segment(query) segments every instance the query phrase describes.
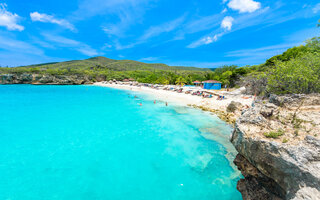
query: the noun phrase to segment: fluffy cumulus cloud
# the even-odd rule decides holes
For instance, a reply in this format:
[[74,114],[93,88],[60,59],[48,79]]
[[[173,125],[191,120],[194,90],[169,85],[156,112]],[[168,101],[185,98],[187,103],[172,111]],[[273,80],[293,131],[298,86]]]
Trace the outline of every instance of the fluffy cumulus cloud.
[[227,16],[222,20],[221,27],[227,30],[231,30],[234,19],[235,18],[229,17],[231,16]]
[[241,13],[251,13],[261,8],[261,3],[253,0],[230,0],[228,4],[227,4],[230,9],[238,11]]
[[56,24],[71,30],[74,31],[75,31],[75,27],[70,23],[66,20],[62,19],[57,19],[53,17],[55,16],[40,13],[36,12],[32,12],[34,13],[30,13],[31,20],[33,21],[37,21],[47,23],[51,23]]
[[14,14],[8,11],[7,9],[7,5],[3,3],[0,3],[0,26],[4,26],[5,27],[9,30],[14,30],[23,31],[24,29],[24,27],[18,24],[18,22],[20,19],[20,17],[16,14]]

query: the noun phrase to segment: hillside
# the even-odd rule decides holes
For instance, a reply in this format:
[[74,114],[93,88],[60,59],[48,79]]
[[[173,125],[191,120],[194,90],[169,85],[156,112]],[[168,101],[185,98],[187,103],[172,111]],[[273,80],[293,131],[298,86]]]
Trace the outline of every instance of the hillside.
[[149,71],[158,70],[169,70],[176,71],[174,70],[197,71],[210,71],[210,69],[206,68],[187,67],[183,67],[169,66],[168,65],[159,63],[155,64],[151,64],[130,60],[117,60],[111,59],[104,57],[101,56],[97,57],[93,57],[88,59],[82,60],[75,60],[62,62],[48,63],[33,65],[17,67],[20,68],[29,68],[52,69],[66,69],[71,68],[76,69],[80,69],[84,70],[98,68],[102,69],[106,69],[114,71],[122,71],[145,70]]
[[0,83],[4,84],[17,83],[46,84],[87,84],[98,81],[114,80],[112,79],[120,80],[132,78],[140,82],[166,84],[176,84],[177,79],[185,83],[191,83],[195,80],[205,80],[205,75],[210,72],[212,72],[212,69],[191,67],[173,66],[169,66],[165,64],[151,64],[130,60],[116,60],[103,57],[94,57],[83,60],[75,60],[63,62],[56,62],[9,68],[8,67],[0,68],[0,75],[2,75]]

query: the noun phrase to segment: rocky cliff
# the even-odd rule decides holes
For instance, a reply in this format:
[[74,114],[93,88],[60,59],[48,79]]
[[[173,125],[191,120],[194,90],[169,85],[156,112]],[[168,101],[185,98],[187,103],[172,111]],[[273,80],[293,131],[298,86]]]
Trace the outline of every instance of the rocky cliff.
[[29,74],[23,73],[25,74],[10,74],[0,75],[0,84],[28,84],[49,85],[74,85],[87,84],[91,84],[92,82],[92,78],[86,76],[76,75],[69,75],[71,76],[65,75],[58,75],[38,74]]
[[236,122],[231,141],[239,153],[234,161],[238,168],[242,173],[244,178],[239,181],[236,188],[242,193],[243,199],[253,200],[280,199],[320,199],[320,111],[320,94],[309,95],[271,96],[269,99],[256,101],[254,106],[243,111],[241,116]]

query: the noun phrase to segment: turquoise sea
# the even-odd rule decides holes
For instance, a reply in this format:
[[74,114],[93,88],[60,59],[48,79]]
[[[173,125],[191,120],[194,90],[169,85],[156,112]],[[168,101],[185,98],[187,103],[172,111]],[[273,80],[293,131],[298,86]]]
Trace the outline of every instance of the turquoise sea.
[[2,85],[0,91],[0,200],[49,200],[53,199],[66,200],[168,200],[186,200],[241,199],[241,195],[236,189],[236,183],[239,178],[239,173],[232,164],[234,150],[228,140],[232,129],[216,117],[198,110],[169,104],[167,108],[163,102],[153,103],[152,97],[138,93],[94,86],[43,86],[21,85]]

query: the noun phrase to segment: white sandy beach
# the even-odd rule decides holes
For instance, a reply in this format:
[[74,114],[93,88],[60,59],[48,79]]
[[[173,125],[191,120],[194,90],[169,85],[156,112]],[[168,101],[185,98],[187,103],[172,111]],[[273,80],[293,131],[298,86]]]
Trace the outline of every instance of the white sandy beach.
[[169,102],[167,103],[172,103],[186,106],[191,105],[201,106],[210,109],[215,109],[225,111],[227,106],[233,101],[241,103],[242,105],[246,105],[250,106],[252,104],[253,98],[246,99],[242,98],[246,95],[241,94],[237,94],[233,92],[219,91],[214,91],[214,93],[225,96],[225,99],[221,100],[217,100],[217,96],[213,96],[213,98],[204,98],[200,96],[182,93],[178,93],[170,90],[154,89],[150,87],[140,86],[131,86],[128,84],[112,84],[106,83],[98,82],[93,85],[114,88],[128,90],[136,91],[146,93],[154,96],[154,99]]

